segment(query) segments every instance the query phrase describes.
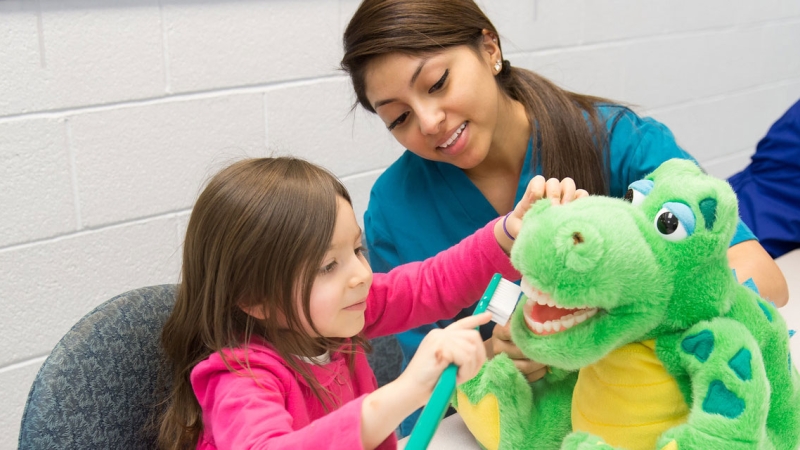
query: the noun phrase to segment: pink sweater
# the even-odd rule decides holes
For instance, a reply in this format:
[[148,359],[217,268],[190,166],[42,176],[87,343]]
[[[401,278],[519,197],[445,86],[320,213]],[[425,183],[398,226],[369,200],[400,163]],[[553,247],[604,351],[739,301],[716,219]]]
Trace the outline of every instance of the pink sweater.
[[[302,377],[296,374],[268,343],[250,342],[248,348],[225,351],[243,361],[246,353],[251,365],[251,373],[228,358],[236,373],[231,372],[217,353],[196,365],[191,374],[191,383],[202,410],[204,430],[197,448],[202,449],[285,449],[361,449],[361,409],[364,396],[377,388],[376,380],[363,352],[355,354],[355,370],[351,375],[344,353],[334,352],[330,364],[309,366],[316,379],[338,399],[340,407],[327,413]],[[375,274],[368,298],[364,335],[369,338],[395,333],[438,320],[455,316],[461,309],[475,303],[482,294],[493,274],[498,272],[508,279],[518,279],[519,275],[494,238],[492,222],[455,246],[427,260],[400,266],[386,274]],[[395,449],[397,442],[393,433],[380,445],[379,449]]]

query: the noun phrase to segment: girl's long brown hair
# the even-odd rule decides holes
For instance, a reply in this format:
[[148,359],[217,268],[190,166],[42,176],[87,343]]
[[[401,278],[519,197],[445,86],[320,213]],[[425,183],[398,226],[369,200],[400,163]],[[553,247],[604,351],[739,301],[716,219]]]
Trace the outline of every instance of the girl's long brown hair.
[[[484,29],[496,36],[500,46],[500,36],[492,23],[472,0],[364,0],[353,16],[343,36],[344,56],[340,65],[350,75],[358,102],[368,111],[375,112],[366,97],[365,74],[368,63],[378,56],[394,53],[420,56],[434,54],[450,47],[466,45],[479,53]],[[593,194],[608,194],[607,171],[607,132],[595,109],[597,104],[614,102],[601,98],[574,93],[562,89],[534,72],[514,67],[504,60],[503,67],[496,79],[502,93],[524,105],[532,130],[536,130],[534,146],[536,153],[532,161],[534,169],[541,163],[543,176],[559,178],[572,177],[578,186]]]
[[[215,352],[245,346],[254,335],[269,342],[290,366],[308,382],[317,398],[328,408],[334,404],[304,365],[292,355],[313,356],[339,349],[367,348],[368,344],[360,336],[352,339],[354,346],[344,345],[347,340],[315,338],[303,330],[300,313],[312,327],[309,306],[311,288],[332,237],[337,211],[337,196],[351,202],[347,190],[331,173],[308,162],[293,158],[244,159],[224,169],[212,178],[197,200],[190,217],[184,242],[182,274],[174,309],[162,332],[162,344],[172,369],[170,398],[160,423],[159,446],[166,449],[195,448],[203,428],[201,410],[192,390],[189,377],[193,367]],[[243,312],[241,307],[261,307],[266,314],[266,320],[258,320]],[[288,324],[288,329],[277,322],[281,316]],[[248,361],[236,361],[248,368]],[[303,307],[298,312],[297,298]]]

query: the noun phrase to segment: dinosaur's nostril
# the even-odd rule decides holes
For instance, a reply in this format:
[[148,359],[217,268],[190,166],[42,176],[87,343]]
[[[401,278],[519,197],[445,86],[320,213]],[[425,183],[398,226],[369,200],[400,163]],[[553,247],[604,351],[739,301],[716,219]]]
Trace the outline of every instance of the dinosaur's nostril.
[[579,232],[573,232],[572,237],[574,246],[583,243],[584,241],[583,235]]

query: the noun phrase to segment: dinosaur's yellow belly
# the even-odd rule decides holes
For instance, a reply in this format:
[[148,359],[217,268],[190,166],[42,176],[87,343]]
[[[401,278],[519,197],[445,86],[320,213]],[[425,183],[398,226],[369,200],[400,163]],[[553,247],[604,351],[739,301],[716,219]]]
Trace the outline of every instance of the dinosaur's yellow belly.
[[655,341],[649,340],[624,346],[612,352],[599,362],[581,369],[574,392],[572,406],[572,422],[574,431],[585,431],[600,436],[610,444],[632,450],[655,448],[657,438],[665,431],[686,421],[690,412],[673,377],[667,373],[663,365],[657,358],[654,351]]

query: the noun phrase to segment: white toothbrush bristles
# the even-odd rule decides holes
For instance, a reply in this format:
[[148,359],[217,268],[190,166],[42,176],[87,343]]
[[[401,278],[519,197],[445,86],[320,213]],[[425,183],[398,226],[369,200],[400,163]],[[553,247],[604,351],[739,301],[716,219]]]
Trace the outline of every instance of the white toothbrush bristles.
[[522,292],[520,286],[512,282],[505,279],[501,279],[493,294],[486,311],[492,312],[492,321],[501,326],[505,326],[508,322],[511,315],[514,311]]

